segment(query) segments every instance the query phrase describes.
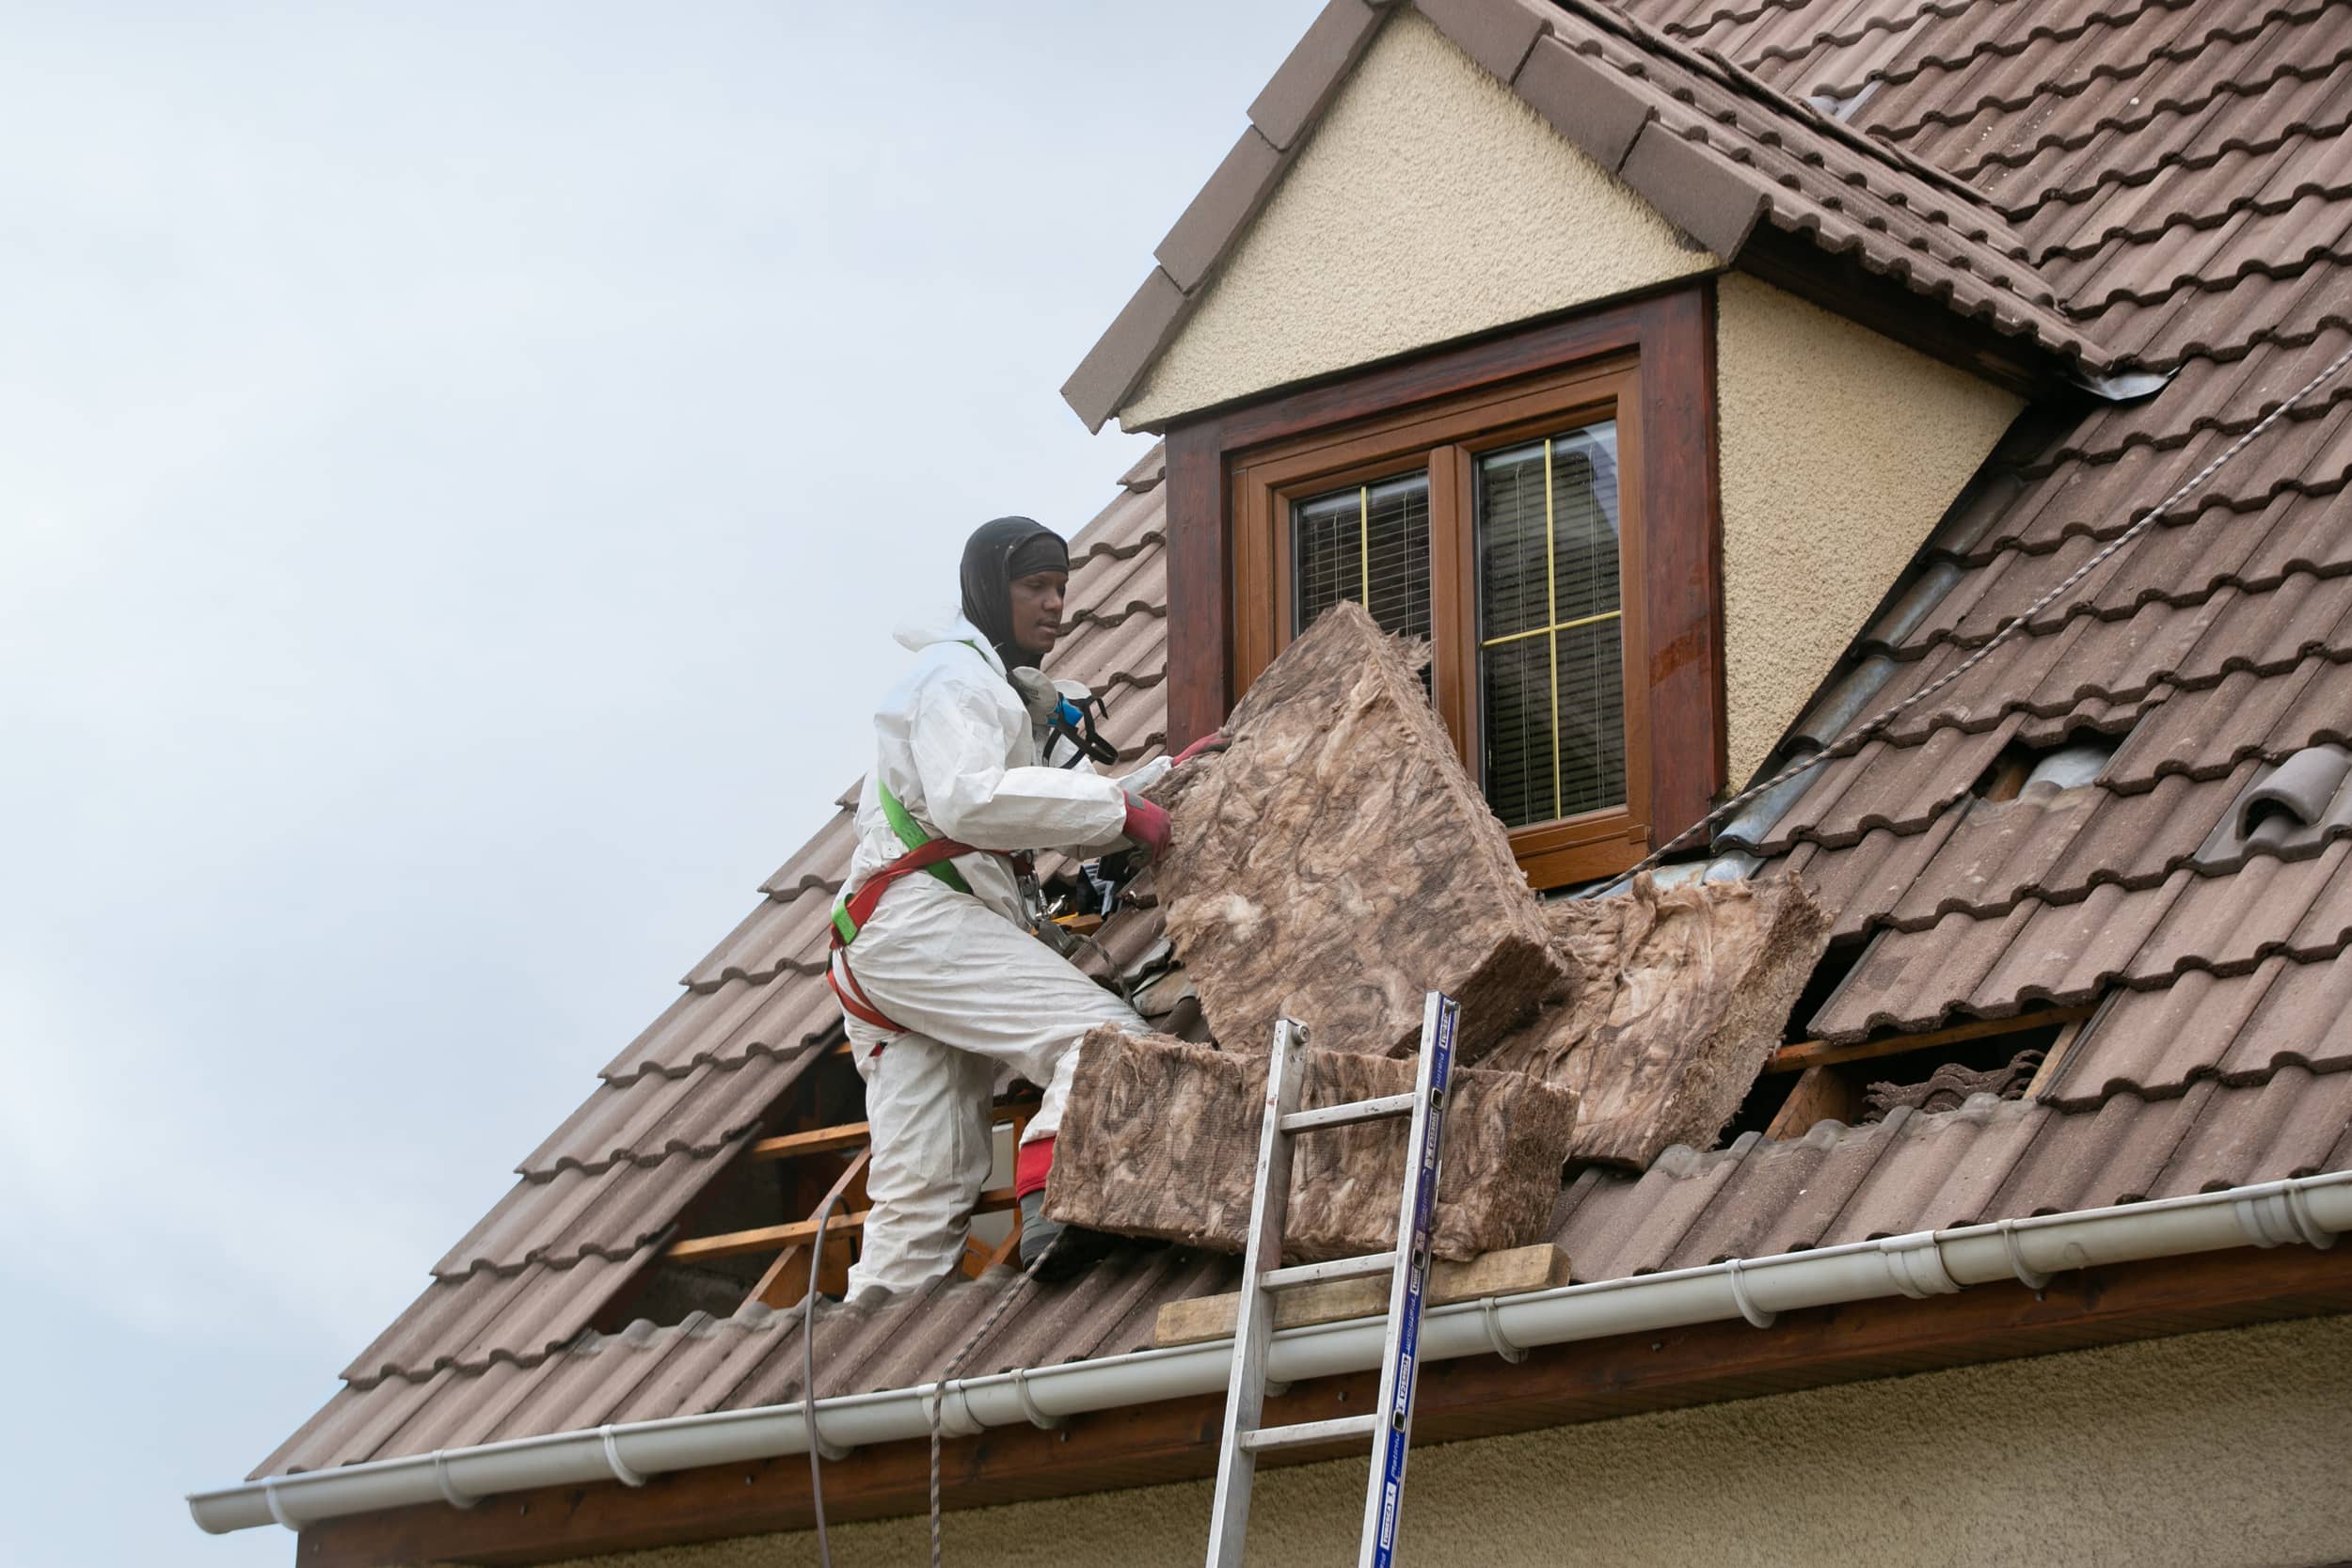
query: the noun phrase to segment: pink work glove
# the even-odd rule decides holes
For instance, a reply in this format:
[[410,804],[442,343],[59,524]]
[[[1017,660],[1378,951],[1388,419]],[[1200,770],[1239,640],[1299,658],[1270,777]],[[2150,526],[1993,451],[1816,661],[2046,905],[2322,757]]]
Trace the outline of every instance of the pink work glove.
[[1171,767],[1180,767],[1200,755],[1228,749],[1232,743],[1232,737],[1225,731],[1219,730],[1194,742],[1174,757]]
[[1170,827],[1168,813],[1156,804],[1138,797],[1129,797],[1123,829],[1124,836],[1143,853],[1147,861],[1155,861],[1166,849],[1169,841]]

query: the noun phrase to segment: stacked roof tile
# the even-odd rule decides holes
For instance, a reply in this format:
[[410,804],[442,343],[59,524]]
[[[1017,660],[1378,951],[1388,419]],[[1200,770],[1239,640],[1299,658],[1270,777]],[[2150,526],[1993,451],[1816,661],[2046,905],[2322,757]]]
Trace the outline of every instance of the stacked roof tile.
[[[1849,973],[1801,1025],[1839,1039],[2062,1002],[2094,1006],[2034,1101],[1994,1101],[1665,1156],[1640,1178],[1587,1170],[1565,1188],[1553,1228],[1585,1280],[1989,1219],[2155,1197],[2352,1165],[2351,876],[2352,613],[2352,380],[2339,380],[2274,426],[2055,609],[1854,756],[1821,767],[1783,818],[1749,834],[1770,875],[1800,869],[1833,906]],[[1645,35],[1593,5],[1481,4],[1506,32],[1535,16],[1511,64],[1556,48],[1611,71],[1676,135],[1718,139],[1874,246],[1933,209],[1918,265],[2011,267],[2052,290],[2032,310],[2175,379],[2145,403],[2027,417],[1922,553],[1914,592],[1856,641],[1844,681],[1883,675],[1870,709],[1920,690],[2351,345],[2352,5],[2324,0],[2220,7],[2176,0],[1642,0],[1629,8],[1677,45],[1627,60]],[[346,1386],[257,1475],[796,1397],[800,1319],[759,1309],[604,1336],[587,1329],[825,1043],[837,1020],[819,975],[823,913],[848,859],[850,799],[763,888],[761,905],[690,974],[678,1002],[613,1060],[582,1108],[521,1165],[516,1189],[439,1263],[420,1301],[345,1370]],[[908,1386],[938,1375],[993,1291],[1034,1292],[970,1358],[967,1371],[1058,1362],[1143,1346],[1161,1302],[1230,1288],[1232,1261],[1136,1248],[1058,1288],[952,1279],[872,1317],[819,1317],[821,1392]],[[1157,454],[1078,540],[1070,637],[1056,664],[1109,693],[1114,736],[1131,758],[1160,744],[1168,628]],[[1271,147],[1294,148],[1319,103],[1293,65],[1252,112]],[[1167,957],[1148,911],[1107,927],[1104,944],[1123,973]],[[1765,90],[1829,104],[1842,126],[1762,109]],[[1325,68],[1358,45],[1320,23]],[[1857,165],[1860,136],[1890,150]]]

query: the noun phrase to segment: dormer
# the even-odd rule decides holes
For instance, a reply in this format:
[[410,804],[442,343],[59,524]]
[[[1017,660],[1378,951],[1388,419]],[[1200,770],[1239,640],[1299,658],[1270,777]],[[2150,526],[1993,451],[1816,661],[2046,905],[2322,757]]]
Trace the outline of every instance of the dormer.
[[1168,453],[1171,742],[1208,732],[1272,657],[1330,603],[1356,598],[1391,630],[1429,639],[1431,695],[1538,887],[1613,876],[1698,820],[1730,784],[1753,775],[2027,401],[2105,395],[2115,358],[2071,321],[2004,218],[1966,187],[1622,16],[1575,0],[1332,0],[1250,110],[1251,125],[1159,247],[1155,270],[1063,390],[1088,423],[1165,433]]

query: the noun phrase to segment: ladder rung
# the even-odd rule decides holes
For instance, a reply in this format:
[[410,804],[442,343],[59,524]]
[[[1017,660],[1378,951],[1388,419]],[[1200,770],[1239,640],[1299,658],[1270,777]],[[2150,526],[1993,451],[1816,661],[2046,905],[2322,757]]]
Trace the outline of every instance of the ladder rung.
[[1241,1448],[1254,1453],[1370,1436],[1377,1430],[1378,1418],[1375,1414],[1358,1416],[1253,1430],[1239,1434]]
[[1260,1287],[1268,1290],[1280,1290],[1318,1283],[1388,1274],[1393,1270],[1398,1255],[1391,1249],[1380,1253],[1285,1267],[1263,1272],[1260,1276]]
[[1356,1124],[1359,1122],[1408,1116],[1414,1109],[1416,1094],[1407,1093],[1291,1113],[1280,1117],[1279,1131],[1288,1133]]

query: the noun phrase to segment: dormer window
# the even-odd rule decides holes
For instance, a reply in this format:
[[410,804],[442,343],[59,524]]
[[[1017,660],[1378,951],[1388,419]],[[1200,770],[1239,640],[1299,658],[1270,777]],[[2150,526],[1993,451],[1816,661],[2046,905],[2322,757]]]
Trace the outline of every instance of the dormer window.
[[[1475,575],[1449,573],[1451,592],[1470,596],[1459,616],[1475,629],[1475,711],[1468,716],[1484,787],[1499,816],[1514,830],[1623,808],[1627,798],[1617,433],[1614,418],[1597,417],[1560,432],[1483,451],[1463,447],[1443,458],[1472,470],[1469,517],[1453,496],[1432,509],[1429,467],[1290,502],[1286,552],[1291,562],[1290,634],[1303,633],[1323,611],[1343,599],[1361,604],[1392,635],[1429,639],[1436,559],[1462,559],[1461,530]],[[1431,671],[1462,654],[1434,649]]]
[[[1227,416],[1221,453],[1231,514],[1232,691],[1236,695],[1314,618],[1341,600],[1358,601],[1389,631],[1430,641],[1430,695],[1534,884],[1552,887],[1619,872],[1701,812],[1719,773],[1709,405],[1703,388],[1703,344],[1677,348],[1675,320],[1704,325],[1704,298],[1697,293],[1589,317],[1581,334],[1557,325],[1286,399],[1307,427],[1239,448],[1229,436],[1283,404]],[[1669,455],[1645,437],[1670,406]],[[1661,680],[1685,686],[1663,724]],[[1661,799],[1661,747],[1673,780],[1679,800]]]

